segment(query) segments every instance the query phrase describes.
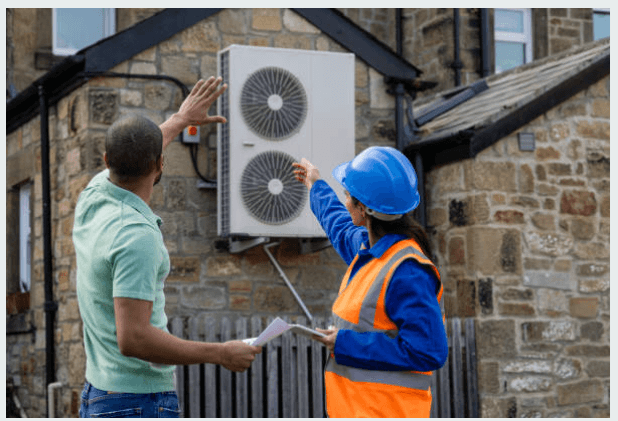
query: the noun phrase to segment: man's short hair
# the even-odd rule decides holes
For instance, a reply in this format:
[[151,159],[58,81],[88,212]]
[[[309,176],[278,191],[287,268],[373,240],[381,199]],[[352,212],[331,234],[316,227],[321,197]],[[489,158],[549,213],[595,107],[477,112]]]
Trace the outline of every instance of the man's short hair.
[[133,179],[148,175],[154,169],[154,164],[161,155],[162,151],[162,133],[159,127],[151,120],[141,115],[134,114],[122,118],[113,123],[108,130],[105,143],[108,164],[111,172],[116,176],[122,179]]

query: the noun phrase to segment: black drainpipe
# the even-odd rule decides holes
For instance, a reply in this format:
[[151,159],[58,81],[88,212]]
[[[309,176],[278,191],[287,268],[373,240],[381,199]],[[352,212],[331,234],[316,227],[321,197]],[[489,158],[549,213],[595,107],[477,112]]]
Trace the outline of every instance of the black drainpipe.
[[[411,139],[406,139],[404,128],[404,110],[403,103],[405,91],[404,86],[402,82],[397,82],[394,91],[396,102],[395,118],[396,128],[396,145],[398,150],[402,151]],[[419,151],[414,156],[412,163],[415,169],[417,176],[417,187],[421,198],[421,202],[415,213],[416,220],[424,227],[426,227],[426,208],[424,178],[423,160]],[[395,16],[396,20],[396,51],[398,55],[402,56],[403,52],[403,28],[402,9],[397,7]]]
[[[42,217],[44,260],[44,284],[45,300],[44,309],[46,316],[45,326],[46,338],[46,385],[55,382],[55,362],[54,329],[55,316],[58,306],[54,299],[53,293],[52,262],[51,219],[51,203],[50,194],[49,131],[48,110],[44,86],[42,82],[38,87],[40,111],[41,153],[42,202],[43,210]],[[47,401],[51,398],[47,395]]]
[[481,54],[482,67],[481,70],[481,77],[484,78],[490,75],[491,70],[490,63],[490,35],[489,12],[487,8],[480,8],[480,32]]
[[458,8],[454,8],[454,60],[451,66],[455,71],[455,85],[456,87],[461,85],[461,71],[463,64],[460,59],[460,40],[459,42],[460,34],[460,17]]
[[[399,81],[395,84],[393,92],[395,95],[395,100],[396,104],[395,113],[396,137],[396,148],[401,151],[406,145],[406,141],[403,128],[404,126],[404,110],[403,103],[405,91],[402,81]],[[402,56],[403,45],[402,10],[401,8],[397,8],[395,13],[396,23],[396,51],[399,56]]]

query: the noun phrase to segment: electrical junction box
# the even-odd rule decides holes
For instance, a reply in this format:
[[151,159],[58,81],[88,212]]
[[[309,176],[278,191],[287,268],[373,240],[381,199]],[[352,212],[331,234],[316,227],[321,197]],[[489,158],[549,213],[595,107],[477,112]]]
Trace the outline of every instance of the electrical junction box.
[[183,130],[183,143],[192,144],[199,144],[200,140],[200,133],[199,126],[196,126],[190,125]]

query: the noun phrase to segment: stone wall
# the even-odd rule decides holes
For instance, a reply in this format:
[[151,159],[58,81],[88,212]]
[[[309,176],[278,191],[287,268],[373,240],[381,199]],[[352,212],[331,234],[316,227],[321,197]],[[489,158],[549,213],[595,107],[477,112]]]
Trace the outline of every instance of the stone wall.
[[588,417],[609,416],[609,330],[610,326],[609,277],[610,172],[609,157],[609,81],[607,77],[519,130],[534,133],[537,145],[534,152],[519,151],[517,133],[513,133],[481,153],[474,159],[444,166],[431,171],[427,178],[429,223],[435,231],[433,236],[444,283],[447,316],[472,317],[477,318],[477,348],[481,410],[482,417],[533,416]]
[[556,54],[578,45],[582,45],[593,40],[593,10],[590,8],[548,8],[548,33],[549,55]]
[[[77,416],[85,368],[82,329],[75,288],[76,267],[72,240],[73,210],[79,194],[95,174],[103,168],[104,137],[107,129],[114,120],[128,113],[140,113],[160,124],[177,110],[182,100],[180,89],[172,82],[101,77],[94,79],[49,109],[50,131],[51,198],[54,296],[59,305],[55,333],[57,381],[64,383],[57,406],[58,416]],[[261,247],[235,255],[216,247],[216,189],[199,189],[188,148],[176,140],[166,149],[164,175],[154,192],[151,203],[154,212],[163,218],[162,230],[171,260],[171,272],[166,284],[166,311],[169,316],[189,316],[206,311],[220,316],[287,315],[293,318],[304,314]],[[289,10],[271,9],[231,9],[225,10],[119,65],[111,70],[119,73],[164,74],[177,78],[190,87],[200,78],[206,78],[216,73],[216,52],[232,43],[264,46],[342,51],[341,47]],[[26,178],[34,182],[33,269],[30,311],[25,315],[37,328],[33,341],[26,335],[7,337],[7,371],[29,416],[45,417],[45,333],[40,156],[40,122],[38,116],[7,137],[7,161],[12,169],[22,164],[24,154],[30,156]],[[271,250],[313,316],[328,316],[346,267],[332,248],[309,254],[301,254],[298,241],[289,239]],[[393,100],[386,92],[381,75],[357,60],[355,70],[357,151],[373,144],[394,145]],[[216,178],[216,131],[214,127],[202,127],[197,166],[205,177]]]
[[[535,132],[538,147],[534,153],[519,152],[514,134],[479,155],[477,159],[436,169],[428,175],[429,220],[445,285],[448,316],[477,317],[482,416],[533,415],[600,416],[609,414],[609,260],[609,80],[597,84],[523,128]],[[75,260],[71,236],[73,211],[79,192],[103,166],[104,134],[113,120],[129,112],[145,114],[159,125],[178,108],[183,96],[173,83],[141,79],[98,78],[72,93],[50,109],[52,230],[54,296],[59,304],[55,331],[57,379],[64,384],[58,404],[58,416],[77,416],[85,364],[81,324],[75,292]],[[175,140],[166,151],[164,175],[153,196],[152,208],[164,221],[162,228],[173,266],[166,287],[166,312],[171,316],[189,316],[205,310],[218,315],[303,315],[302,311],[260,247],[233,255],[216,246],[216,191],[198,188],[188,148]],[[190,86],[216,72],[216,52],[232,43],[341,52],[342,47],[288,9],[227,9],[111,69],[116,72],[170,75]],[[7,137],[7,189],[26,180],[33,183],[33,270],[29,312],[23,314],[26,327],[31,320],[36,328],[35,335],[7,336],[7,376],[12,379],[29,417],[45,416],[45,339],[40,152],[40,122],[38,116]],[[439,91],[452,84],[452,9],[404,9],[404,57],[425,71],[423,79],[440,81]],[[313,315],[327,316],[345,266],[331,248],[313,254],[301,254],[296,240],[286,240],[272,251]],[[357,59],[355,69],[356,152],[372,145],[395,146],[394,99],[387,94],[382,75]],[[32,30],[17,32],[33,22],[7,10],[7,80],[23,73],[23,89],[38,76],[24,71]],[[383,27],[375,34],[393,48],[393,9],[344,9],[344,13],[365,28]],[[475,34],[476,9],[461,9],[463,83],[472,82],[476,68]],[[200,172],[211,179],[216,177],[216,136],[214,128],[202,127],[198,158]],[[153,9],[128,9],[119,16],[119,26],[128,25],[157,11]]]

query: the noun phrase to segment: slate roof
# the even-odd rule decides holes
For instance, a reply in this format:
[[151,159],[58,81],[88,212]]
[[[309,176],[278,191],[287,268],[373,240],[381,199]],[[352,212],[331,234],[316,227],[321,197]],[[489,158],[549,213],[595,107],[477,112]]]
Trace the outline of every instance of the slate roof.
[[[407,152],[420,151],[424,156],[431,155],[430,151],[444,155],[434,163],[446,163],[456,156],[460,159],[475,156],[478,152],[546,112],[551,108],[591,85],[609,73],[610,53],[610,38],[606,38],[502,73],[485,78],[488,89],[421,126],[415,142],[406,148]],[[434,107],[454,94],[458,90],[451,90],[433,96],[419,99],[413,103],[414,116],[415,120],[430,108]],[[448,156],[448,149],[453,149],[450,154],[454,157]]]

